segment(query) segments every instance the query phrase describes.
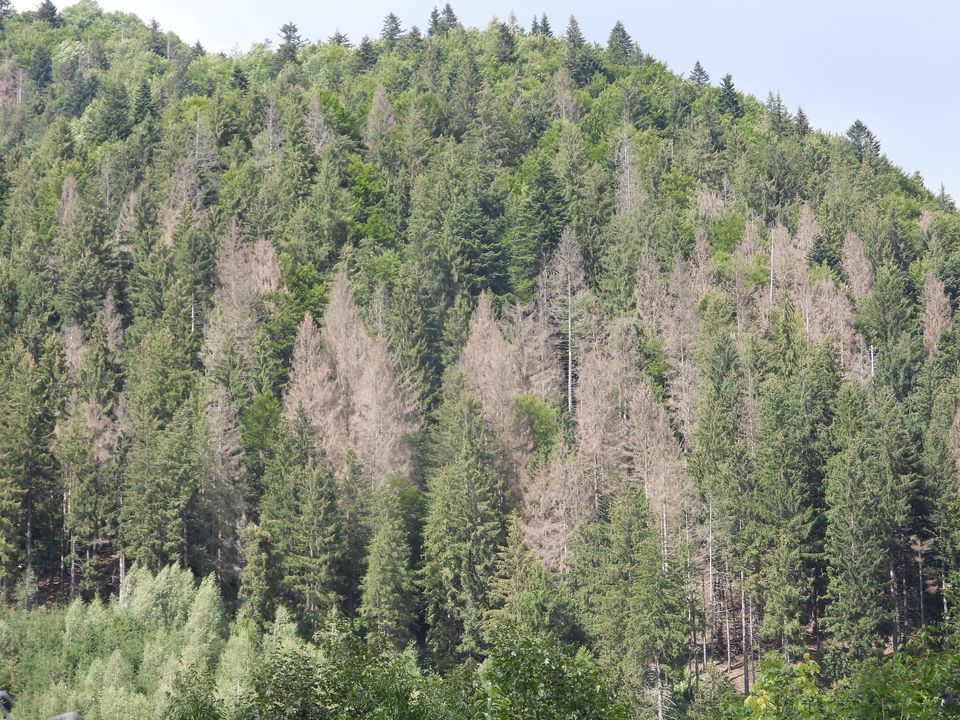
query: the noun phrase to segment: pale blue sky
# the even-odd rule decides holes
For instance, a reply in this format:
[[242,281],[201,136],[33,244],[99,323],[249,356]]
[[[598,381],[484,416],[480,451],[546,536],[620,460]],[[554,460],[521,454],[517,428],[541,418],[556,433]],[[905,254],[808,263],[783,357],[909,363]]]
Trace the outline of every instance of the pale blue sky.
[[[960,6],[949,0],[876,1],[810,0],[795,2],[752,0],[677,2],[670,0],[636,0],[632,2],[585,2],[581,0],[488,0],[482,3],[452,2],[454,9],[464,24],[484,27],[494,15],[504,20],[512,9],[526,28],[535,13],[547,12],[555,33],[562,33],[569,15],[575,14],[589,39],[604,43],[612,23],[620,18],[642,49],[683,73],[699,58],[715,83],[729,71],[738,88],[764,99],[769,90],[779,91],[792,111],[800,104],[816,127],[842,133],[858,116],[875,132],[889,158],[909,172],[919,170],[930,188],[936,190],[941,182],[960,201]],[[325,39],[338,28],[355,41],[365,34],[378,35],[384,14],[393,10],[405,25],[425,26],[433,0],[360,0],[304,4],[288,0],[100,0],[101,7],[138,13],[145,19],[154,18],[189,42],[199,39],[207,49],[230,51],[276,35],[278,26],[291,19],[309,40]],[[40,0],[13,0],[18,10],[34,8]]]

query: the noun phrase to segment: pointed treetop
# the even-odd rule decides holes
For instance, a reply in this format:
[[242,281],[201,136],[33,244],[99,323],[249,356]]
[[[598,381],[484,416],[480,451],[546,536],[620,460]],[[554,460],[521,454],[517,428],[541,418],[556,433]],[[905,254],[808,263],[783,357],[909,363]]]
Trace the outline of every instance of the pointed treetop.
[[334,34],[329,37],[328,40],[331,44],[346,48],[352,47],[352,43],[350,43],[348,36],[337,29]]
[[880,143],[869,129],[861,120],[857,119],[850,127],[846,134],[853,146],[854,152],[859,161],[863,161],[877,157],[880,153]]
[[539,26],[540,24],[540,33],[545,36],[552,37],[552,29],[547,16],[544,12],[541,16]]
[[388,48],[392,48],[402,35],[402,29],[400,19],[392,12],[385,17],[382,28],[381,37],[385,42]]
[[59,15],[57,7],[49,0],[43,0],[37,8],[37,16],[39,20],[46,22],[56,27],[62,24],[62,19]]
[[459,25],[459,21],[449,2],[446,3],[442,12],[442,19],[446,26],[447,30],[453,29]]
[[797,135],[802,137],[810,133],[811,127],[808,119],[805,113],[801,107],[798,107],[794,121]]
[[734,85],[732,75],[728,73],[721,79],[721,90],[719,100],[719,108],[721,112],[736,118],[741,116],[743,112],[740,102],[739,96]]
[[585,42],[585,39],[578,22],[575,17],[571,15],[568,24],[564,37],[569,46],[574,49],[578,49],[584,46]]
[[608,38],[607,51],[612,61],[621,64],[627,62],[634,50],[635,46],[633,41],[622,22],[617,21],[613,27]]
[[428,35],[435,35],[441,31],[441,20],[440,13],[437,7],[435,5],[431,11],[430,17],[428,23]]
[[695,64],[693,69],[690,75],[690,79],[693,84],[699,86],[704,86],[709,84],[710,78],[708,74],[698,59]]

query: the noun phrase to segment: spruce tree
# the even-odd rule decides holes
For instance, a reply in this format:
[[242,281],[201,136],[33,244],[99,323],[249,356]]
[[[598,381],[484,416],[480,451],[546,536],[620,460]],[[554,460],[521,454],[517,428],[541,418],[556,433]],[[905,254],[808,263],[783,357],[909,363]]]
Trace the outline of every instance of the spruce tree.
[[586,41],[578,22],[574,16],[570,16],[568,24],[565,33],[564,38],[568,46],[572,50],[578,50],[584,47]]
[[539,154],[534,159],[526,182],[518,189],[515,202],[508,209],[514,231],[507,244],[510,254],[508,271],[514,294],[523,299],[529,298],[541,269],[541,262],[552,254],[559,242],[562,231],[568,220],[561,186],[547,158]]
[[355,65],[358,72],[363,72],[373,67],[377,62],[378,56],[378,52],[369,36],[364,35],[361,39],[353,56]]
[[35,573],[41,569],[40,564],[51,560],[57,555],[59,542],[52,529],[62,527],[62,487],[50,449],[53,437],[55,410],[60,404],[59,391],[64,379],[55,372],[56,336],[52,335],[37,359],[20,340],[11,341],[1,360],[3,379],[0,384],[0,502],[9,515],[0,519],[0,583],[12,578],[13,563],[19,563]]
[[337,30],[327,40],[333,45],[341,47],[348,48],[352,46],[347,35]]
[[803,137],[809,134],[812,128],[806,115],[802,108],[798,106],[794,121],[795,131],[798,136]]
[[497,554],[505,539],[507,500],[498,449],[484,419],[482,407],[469,390],[461,373],[452,369],[445,378],[443,403],[438,411],[437,424],[429,446],[430,468],[427,477],[428,504],[424,532],[424,561],[421,577],[428,626],[427,647],[438,663],[445,664],[464,658],[481,656],[483,644],[483,621],[490,604],[490,583],[496,571]]
[[42,0],[36,11],[38,19],[49,24],[54,27],[59,27],[63,21],[59,14],[57,7],[53,4],[51,0]]
[[608,37],[607,50],[608,56],[612,62],[619,64],[627,63],[631,58],[635,49],[635,44],[621,21],[617,21],[613,27]]
[[635,693],[653,690],[658,714],[661,718],[672,694],[672,684],[682,671],[687,650],[686,639],[689,608],[685,599],[680,563],[665,556],[663,542],[642,490],[626,488],[613,499],[607,522],[588,524],[582,528],[575,547],[572,580],[581,611],[581,621],[599,649],[601,662],[618,682],[624,683]]
[[442,27],[442,23],[439,9],[435,5],[431,11],[428,23],[427,32],[429,36],[440,34],[443,32]]
[[734,118],[738,118],[742,116],[743,112],[739,97],[734,85],[732,75],[728,73],[721,79],[720,94],[718,100],[719,111]]
[[362,583],[362,596],[359,613],[367,622],[372,630],[384,638],[389,645],[398,650],[403,649],[411,639],[415,620],[416,595],[414,577],[411,567],[411,545],[400,496],[403,480],[396,478],[385,483],[376,494],[371,515],[372,531],[366,558],[366,570]]
[[552,30],[549,20],[546,14],[542,13],[540,20],[539,26],[539,30],[540,34],[546,37],[553,37]]
[[831,662],[835,671],[842,669],[847,659],[861,659],[880,648],[883,642],[882,631],[887,625],[889,616],[887,611],[888,597],[884,589],[888,572],[885,531],[876,508],[881,502],[877,480],[883,474],[880,465],[881,449],[877,444],[878,437],[868,415],[868,408],[863,391],[852,385],[844,386],[836,404],[836,418],[832,426],[838,451],[829,461],[826,483],[826,516],[827,522],[825,548],[828,582],[824,625],[832,637]]
[[155,570],[172,563],[205,570],[208,559],[203,552],[206,539],[199,532],[198,497],[199,493],[200,451],[196,444],[198,412],[195,402],[186,402],[179,406],[161,426],[156,418],[137,425],[126,474],[121,521],[121,529],[125,552],[140,565]]
[[442,11],[441,18],[442,25],[444,29],[444,33],[459,27],[459,21],[454,11],[449,3],[446,3]]
[[381,38],[384,42],[388,50],[392,50],[402,35],[402,30],[400,20],[395,14],[391,12],[384,18],[381,34]]
[[829,356],[822,352],[806,355],[791,349],[791,336],[781,333],[780,373],[769,378],[762,388],[759,424],[760,442],[756,452],[756,490],[759,540],[762,544],[761,579],[764,612],[762,632],[786,650],[800,643],[816,586],[815,579],[822,549],[823,508],[822,499],[825,465],[823,436],[831,418],[830,408],[836,389],[836,371]]
[[5,19],[12,16],[14,11],[12,7],[12,0],[0,0],[0,30],[3,30],[3,24]]
[[305,44],[300,35],[297,27],[293,22],[289,22],[281,26],[279,34],[282,42],[277,51],[277,62],[279,69],[289,63],[294,63],[298,62],[297,53]]
[[690,75],[690,79],[696,86],[701,87],[708,85],[710,81],[709,75],[698,60],[695,64],[693,69]]
[[846,135],[850,142],[855,156],[861,162],[873,163],[879,155],[880,151],[880,143],[869,129],[861,120],[857,119],[847,130]]
[[238,598],[241,612],[246,612],[251,619],[260,626],[264,626],[272,608],[273,594],[270,581],[269,562],[269,536],[262,526],[251,522],[246,525],[239,533],[242,561]]
[[306,628],[314,630],[329,610],[340,607],[346,591],[343,580],[346,557],[346,545],[334,478],[315,455],[313,431],[301,407],[290,426],[281,434],[273,463],[267,469],[261,522],[270,539],[271,557],[277,583],[296,608],[302,624]]
[[581,640],[573,606],[563,587],[544,565],[538,561],[524,543],[523,532],[515,517],[510,524],[507,538],[498,554],[495,573],[490,583],[490,606],[485,619],[485,638],[491,643],[504,634],[519,631],[537,635],[550,634],[562,642],[576,642]]
[[48,50],[44,45],[38,45],[35,50],[31,58],[28,69],[28,76],[33,82],[39,90],[43,90],[52,80],[52,60]]

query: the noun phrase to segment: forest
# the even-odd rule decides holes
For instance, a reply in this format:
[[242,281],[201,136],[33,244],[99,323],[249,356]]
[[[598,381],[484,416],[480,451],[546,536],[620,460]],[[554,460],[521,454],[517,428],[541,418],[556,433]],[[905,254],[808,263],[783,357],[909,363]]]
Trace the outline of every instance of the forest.
[[669,70],[618,22],[604,44],[588,41],[575,18],[494,19],[483,29],[464,27],[449,4],[424,18],[371,20],[370,37],[306,40],[292,21],[271,40],[225,56],[182,41],[174,32],[84,0],[59,11],[50,0],[25,13],[0,0],[0,685],[18,700],[12,717],[31,720],[74,709],[88,720],[626,720],[867,719],[960,717],[960,366],[960,213],[943,187],[937,194],[889,160],[868,125],[854,118],[846,134],[827,134],[775,92],[762,101],[737,91],[732,74]]

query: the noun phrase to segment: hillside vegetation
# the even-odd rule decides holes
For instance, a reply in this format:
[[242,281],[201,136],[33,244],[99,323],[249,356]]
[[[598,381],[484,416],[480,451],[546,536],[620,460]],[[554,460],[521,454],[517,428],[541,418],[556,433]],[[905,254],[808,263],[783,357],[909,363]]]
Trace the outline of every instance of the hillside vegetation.
[[680,76],[650,56],[619,22],[604,47],[587,41],[572,17],[561,33],[544,14],[527,27],[494,19],[484,30],[463,27],[448,4],[417,29],[389,14],[376,38],[305,41],[291,22],[278,39],[226,58],[128,14],[102,12],[92,1],[16,14],[0,0],[0,684],[19,698],[19,719],[72,708],[97,718],[953,718],[960,662],[953,593],[960,562],[960,344],[953,316],[960,297],[960,216],[946,192],[934,194],[883,156],[878,138],[858,119],[844,135],[825,134],[773,93],[762,103],[697,65]]

